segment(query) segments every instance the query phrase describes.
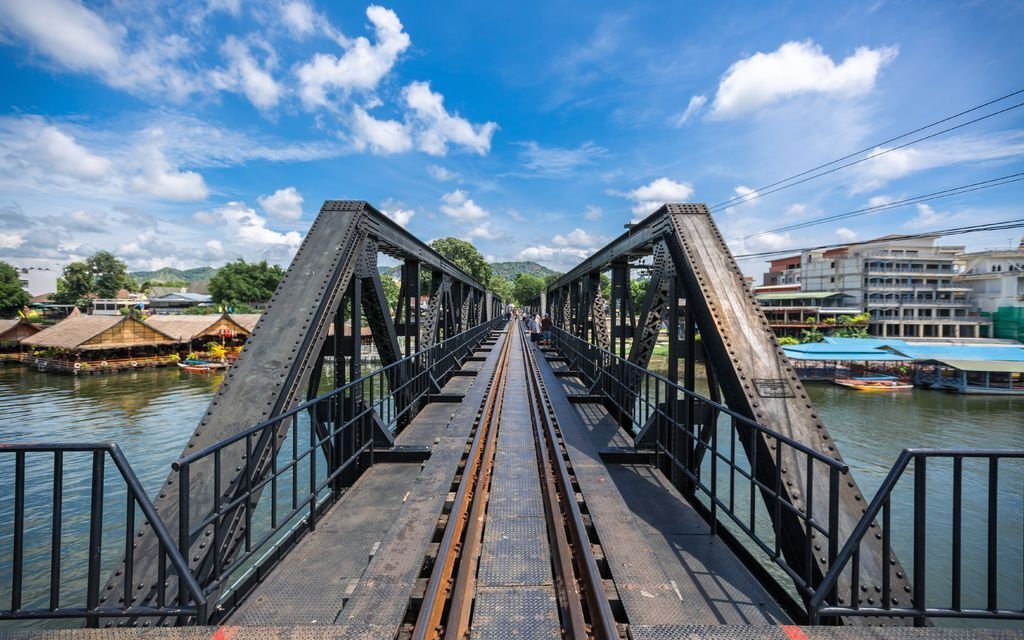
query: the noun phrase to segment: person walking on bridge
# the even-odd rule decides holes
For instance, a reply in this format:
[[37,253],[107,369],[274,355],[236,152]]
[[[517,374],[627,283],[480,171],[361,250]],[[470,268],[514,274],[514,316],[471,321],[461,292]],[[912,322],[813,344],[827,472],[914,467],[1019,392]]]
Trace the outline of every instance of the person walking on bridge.
[[531,342],[535,343],[539,341],[540,337],[540,315],[531,315],[528,323],[528,327],[531,334]]
[[553,325],[549,314],[545,313],[541,322],[540,329],[542,333],[541,344],[544,346],[550,346],[551,342],[552,334],[551,330]]

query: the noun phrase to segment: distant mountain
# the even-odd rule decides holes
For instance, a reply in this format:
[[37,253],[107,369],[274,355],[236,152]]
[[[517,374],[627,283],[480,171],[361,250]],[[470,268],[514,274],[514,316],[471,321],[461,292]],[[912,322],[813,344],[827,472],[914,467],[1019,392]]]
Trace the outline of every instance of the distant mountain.
[[555,274],[559,273],[535,262],[529,261],[524,262],[504,262],[490,263],[494,274],[506,278],[513,281],[517,275],[521,273],[526,273],[543,278]]
[[128,274],[133,280],[140,284],[147,281],[170,282],[184,282],[189,283],[208,280],[218,269],[208,266],[182,270],[171,268],[165,268],[155,271],[148,271],[132,272]]

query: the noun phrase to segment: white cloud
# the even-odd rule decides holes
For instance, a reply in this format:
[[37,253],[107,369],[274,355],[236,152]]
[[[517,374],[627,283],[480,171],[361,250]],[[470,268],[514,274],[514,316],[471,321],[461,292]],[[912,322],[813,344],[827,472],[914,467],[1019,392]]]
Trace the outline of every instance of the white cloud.
[[708,98],[702,94],[692,96],[685,110],[675,117],[672,122],[673,126],[677,127],[681,127],[698,113],[703,108]]
[[[1024,133],[1012,132],[978,136],[964,136],[928,141],[917,146],[894,150],[869,160],[857,166],[858,176],[852,188],[854,194],[879,188],[889,182],[917,172],[945,166],[1024,157]],[[866,154],[870,156],[884,152],[885,148],[879,147]]]
[[932,207],[927,204],[920,203],[915,205],[917,210],[917,215],[904,223],[902,228],[920,231],[939,226],[950,222],[955,219],[962,217],[961,215],[935,211]]
[[47,166],[62,174],[85,180],[95,180],[107,177],[112,173],[113,165],[109,159],[92,153],[77,143],[73,137],[52,126],[46,126],[41,129],[30,153]]
[[607,242],[607,238],[598,235],[592,234],[580,228],[576,228],[568,234],[557,234],[552,238],[552,242],[555,246],[562,247],[588,247],[602,245]]
[[691,184],[678,182],[665,177],[661,177],[644,186],[639,187],[629,192],[615,194],[623,196],[634,201],[632,209],[634,216],[633,222],[636,222],[657,210],[662,204],[688,201],[694,195],[694,189]]
[[481,155],[489,153],[492,136],[498,127],[491,121],[477,127],[457,114],[451,116],[444,106],[444,97],[440,94],[432,91],[428,82],[413,82],[403,90],[406,105],[412,118],[418,125],[416,135],[418,146],[421,150],[431,155],[442,156],[446,154],[449,143],[465,147]]
[[375,31],[376,44],[371,44],[367,38],[359,37],[348,42],[345,52],[339,57],[321,53],[316,54],[311,61],[299,66],[296,72],[300,86],[300,95],[304,104],[309,108],[329,105],[328,92],[339,91],[345,96],[354,91],[372,91],[391,70],[399,57],[411,44],[410,36],[403,31],[403,26],[394,11],[372,4],[365,12]]
[[21,246],[25,241],[23,235],[20,233],[0,233],[0,249],[15,249]]
[[855,231],[845,227],[841,227],[835,230],[836,235],[842,242],[851,242],[857,239],[857,235],[858,235]]
[[254,209],[248,207],[242,202],[232,201],[221,207],[208,212],[198,212],[195,216],[199,221],[211,224],[218,224],[224,227],[225,237],[258,248],[271,248],[295,251],[301,243],[303,237],[296,231],[280,233],[268,228],[266,219],[258,215]]
[[195,47],[183,36],[176,33],[160,34],[156,32],[156,22],[146,22],[150,31],[131,32],[124,25],[106,22],[100,15],[73,0],[33,0],[29,2],[8,1],[0,2],[0,31],[13,39],[20,40],[47,59],[66,70],[96,74],[109,86],[148,97],[155,92],[180,101],[203,89],[200,79],[179,65],[180,59],[195,53]]
[[515,209],[511,208],[505,210],[509,217],[516,221],[521,222],[525,222],[526,218],[522,213]]
[[862,46],[838,65],[816,44],[808,40],[803,42],[787,41],[776,51],[769,53],[757,53],[734,63],[721,78],[712,108],[711,115],[719,119],[734,118],[795,95],[816,93],[843,96],[863,95],[873,88],[880,69],[896,57],[899,48],[885,47],[874,49]]
[[458,173],[453,172],[443,167],[436,165],[428,165],[426,169],[428,174],[437,181],[444,182],[456,180],[460,177]]
[[142,173],[132,178],[131,185],[134,190],[163,199],[183,201],[203,201],[210,193],[201,174],[191,171],[181,171],[170,164],[159,147],[154,144],[142,151],[143,161]]
[[785,218],[801,218],[806,216],[809,212],[807,205],[800,203],[794,203],[787,208],[785,212]]
[[875,196],[869,199],[867,206],[872,208],[877,207],[881,207],[889,204],[897,200],[897,199],[891,196],[883,195]]
[[351,134],[355,148],[361,151],[369,147],[373,153],[382,154],[402,153],[410,150],[413,145],[412,137],[406,124],[393,120],[378,120],[356,105],[352,111]]
[[301,218],[302,214],[303,196],[292,186],[277,190],[270,196],[260,195],[257,200],[262,209],[269,215],[280,218],[294,220]]
[[30,42],[34,49],[71,70],[84,71],[106,71],[120,64],[120,42],[122,35],[118,30],[107,25],[100,16],[77,2],[70,0],[34,0],[30,2],[13,0],[0,3],[0,23],[5,25],[3,29],[20,35]]
[[486,217],[490,214],[474,202],[464,190],[456,190],[441,197],[443,203],[440,207],[441,211],[448,216],[460,221],[466,222],[481,219]]
[[485,222],[469,230],[465,235],[465,239],[470,240],[474,239],[487,240],[496,240],[502,238],[503,234],[499,231],[495,231],[490,228],[490,222]]
[[295,0],[281,4],[281,17],[287,29],[296,37],[303,38],[311,34],[315,31],[318,21],[318,17],[308,3],[302,0]]
[[563,176],[584,165],[591,165],[596,158],[607,154],[607,150],[590,141],[585,142],[575,149],[570,149],[555,147],[547,148],[541,147],[536,141],[529,141],[520,144],[526,148],[519,154],[526,168],[535,173],[551,176]]
[[595,206],[588,206],[585,210],[583,216],[584,219],[590,221],[596,221],[602,218],[603,214],[603,210],[599,207]]
[[229,63],[228,69],[211,72],[211,80],[215,88],[242,92],[258,109],[265,110],[276,107],[283,93],[282,87],[274,79],[269,70],[274,65],[274,55],[267,44],[262,45],[267,51],[267,58],[263,66],[251,54],[249,46],[233,36],[229,36],[220,49]]
[[752,207],[758,205],[758,192],[752,188],[741,185],[734,188],[735,198],[731,203],[730,211],[741,206]]
[[415,215],[415,210],[411,209],[405,209],[398,206],[388,206],[385,202],[385,207],[381,209],[381,213],[388,217],[401,227],[406,228],[414,215]]

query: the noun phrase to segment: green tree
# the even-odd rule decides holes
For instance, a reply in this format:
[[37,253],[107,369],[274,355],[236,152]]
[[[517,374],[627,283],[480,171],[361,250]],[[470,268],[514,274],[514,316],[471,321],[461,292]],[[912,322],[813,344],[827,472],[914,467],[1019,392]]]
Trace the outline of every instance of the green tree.
[[604,273],[600,273],[600,287],[602,294],[603,299],[606,301],[610,300],[611,296],[611,281],[610,276]]
[[100,251],[88,258],[85,262],[92,274],[94,282],[92,292],[101,298],[115,298],[122,289],[131,290],[134,286],[134,282],[128,275],[126,263],[107,251]]
[[778,346],[790,346],[800,344],[800,341],[796,338],[788,336],[784,336],[777,339]]
[[630,284],[630,292],[634,311],[639,314],[643,304],[648,285],[649,280],[633,280]]
[[283,269],[276,265],[268,265],[265,260],[258,263],[247,263],[243,258],[228,264],[216,272],[209,280],[209,290],[214,302],[218,304],[226,304],[236,308],[239,304],[265,302],[270,299],[284,275]]
[[16,317],[18,312],[30,302],[30,295],[22,288],[17,270],[12,266],[5,262],[0,261],[0,318],[11,318]]
[[393,315],[398,305],[400,290],[400,285],[395,279],[387,275],[382,274],[380,278],[388,305]]
[[544,290],[545,284],[543,278],[526,273],[521,273],[516,276],[513,285],[513,296],[517,303],[522,306],[528,305],[535,299],[539,297],[540,293]]
[[492,275],[492,269],[483,256],[471,243],[452,237],[445,237],[433,241],[430,246],[444,257],[451,261],[483,285],[487,286]]
[[72,262],[64,267],[61,277],[57,279],[57,291],[53,298],[58,304],[75,305],[83,305],[89,294],[94,291],[95,283],[92,271],[86,262]]
[[506,278],[497,275],[493,275],[490,281],[488,288],[500,297],[501,301],[505,304],[512,303],[515,297],[514,286],[512,282]]
[[824,338],[823,332],[816,328],[809,329],[805,329],[801,331],[801,342],[805,343],[818,342],[822,342]]

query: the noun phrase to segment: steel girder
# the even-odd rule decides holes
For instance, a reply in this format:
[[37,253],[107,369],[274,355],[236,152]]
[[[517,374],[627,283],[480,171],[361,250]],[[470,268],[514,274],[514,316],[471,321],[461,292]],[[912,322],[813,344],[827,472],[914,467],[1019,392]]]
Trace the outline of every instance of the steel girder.
[[[669,204],[654,213],[550,285],[550,291],[566,287],[611,266],[612,273],[612,350],[625,356],[624,345],[628,331],[628,259],[654,254],[656,246],[665,246],[675,273],[668,297],[686,298],[685,332],[680,346],[673,335],[670,340],[670,361],[682,348],[685,370],[683,386],[693,390],[696,353],[694,328],[699,332],[708,370],[728,407],[776,431],[840,461],[840,453],[777,341],[705,205]],[[783,478],[781,495],[798,510],[806,512],[805,496],[813,494],[813,512],[820,517],[828,513],[830,489],[826,474],[813,474],[813,488],[807,486],[807,459],[786,447],[780,456],[771,437],[757,433],[756,454],[750,450],[753,439],[741,438],[749,456],[756,456],[756,474],[764,486],[774,486],[776,472]],[[824,547],[822,538],[809,539],[805,523],[784,509],[771,515],[781,530],[781,549],[789,565],[803,575],[806,568],[817,581],[828,571],[827,557],[813,546]],[[859,581],[869,592],[881,587],[880,567],[888,567],[892,588],[909,587],[906,575],[896,557],[882,559],[880,537],[865,541],[861,551]],[[867,502],[850,473],[843,476],[838,487],[839,519],[836,535],[841,545],[852,532]],[[661,286],[649,292],[634,357],[643,358],[654,324],[649,312],[666,290]],[[695,441],[701,428],[706,430],[716,415],[697,416],[689,405],[677,412]],[[694,471],[700,463],[697,450],[686,454]],[[844,621],[851,624],[880,623],[876,620],[854,617]],[[678,325],[673,303],[668,319],[671,329]],[[849,590],[849,574],[840,579],[840,590]]]
[[[348,379],[359,376],[358,342],[363,284],[368,283],[369,297],[380,313],[370,313],[384,350],[398,356],[393,324],[388,330],[388,313],[378,275],[367,274],[366,252],[371,246],[394,258],[426,265],[448,282],[455,281],[482,294],[483,286],[364,201],[326,201],[263,314],[182,453],[182,457],[207,448],[255,425],[270,421],[304,400],[321,369],[330,326],[334,326],[339,339],[344,329],[344,297],[351,301],[353,341],[356,357],[349,357]],[[218,572],[211,562],[212,539],[222,540],[220,562],[224,566],[244,538],[239,515],[245,507],[255,508],[256,495],[245,504],[243,486],[258,485],[270,469],[290,422],[282,421],[264,431],[253,442],[250,459],[236,447],[223,449],[220,478],[214,477],[212,460],[204,459],[191,468],[188,502],[180,499],[177,473],[172,472],[153,501],[169,530],[179,531],[179,505],[189,504],[189,522],[202,522],[213,513],[215,487],[221,487],[221,504],[242,501],[222,518],[221,531],[214,537],[212,525],[183,542],[183,552],[200,584],[207,588],[211,604],[215,604],[223,585],[210,589],[208,583]],[[163,572],[158,562],[157,539],[148,523],[142,524],[135,538],[134,569],[135,593],[123,593],[124,560],[108,582],[102,601],[144,604],[155,602],[157,577]],[[344,376],[341,359],[335,364],[336,386]],[[342,340],[335,339],[333,353],[343,356]],[[176,581],[171,575],[167,593],[175,593]]]

